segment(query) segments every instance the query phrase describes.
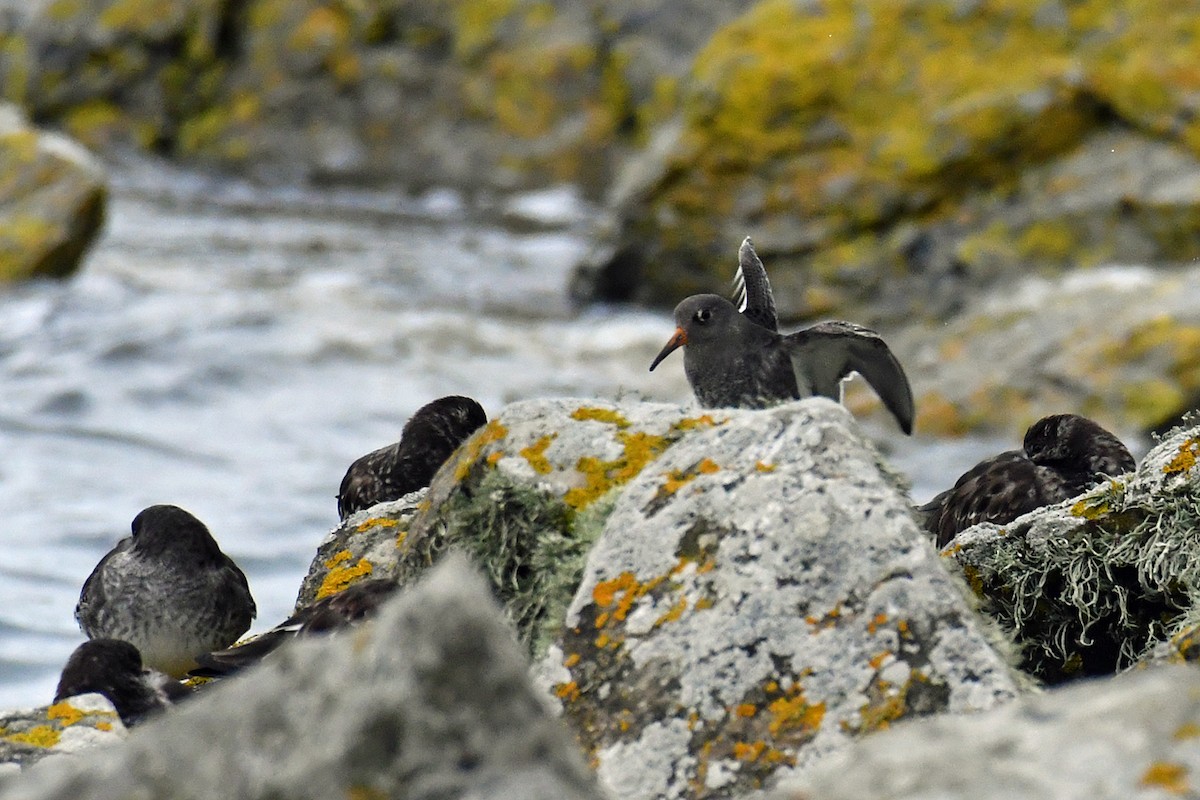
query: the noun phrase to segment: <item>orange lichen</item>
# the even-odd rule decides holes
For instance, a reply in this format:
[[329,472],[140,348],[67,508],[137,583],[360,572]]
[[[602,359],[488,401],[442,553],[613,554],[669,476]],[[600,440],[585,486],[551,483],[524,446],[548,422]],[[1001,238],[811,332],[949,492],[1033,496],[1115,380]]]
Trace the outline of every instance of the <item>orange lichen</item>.
[[54,747],[60,740],[62,734],[50,725],[38,725],[24,732],[5,735],[3,738],[9,741],[44,748]]
[[397,526],[402,524],[400,521],[384,518],[373,517],[368,519],[356,526],[355,532],[363,532],[370,529],[378,527],[384,528]]
[[733,746],[733,754],[736,759],[744,761],[756,761],[766,748],[766,742],[760,740],[751,743],[735,742]]
[[827,628],[834,627],[841,615],[840,606],[835,606],[821,618],[811,615],[806,616],[805,621],[810,625],[816,627]]
[[887,622],[888,618],[885,614],[879,612],[872,620],[868,622],[867,629],[870,634],[874,634],[879,628]]
[[570,414],[571,418],[580,421],[595,421],[612,424],[622,429],[630,426],[630,422],[625,417],[615,410],[595,407],[580,407]]
[[532,444],[518,451],[526,460],[537,474],[542,475],[549,474],[553,469],[552,465],[544,454],[551,443],[557,436],[557,434],[550,434],[542,437]]
[[760,460],[756,462],[755,469],[760,472],[767,473],[775,471],[778,467],[774,464],[769,464]]
[[643,583],[638,581],[631,572],[623,572],[616,578],[598,583],[593,590],[593,600],[600,608],[611,609],[611,618],[622,622],[636,601],[662,583],[666,579],[660,576]]
[[1156,787],[1172,794],[1184,795],[1190,793],[1190,786],[1188,778],[1189,769],[1185,765],[1173,762],[1156,761],[1149,765],[1140,779],[1140,785],[1144,787]]
[[1198,454],[1200,454],[1200,440],[1193,438],[1189,438],[1179,447],[1178,451],[1171,461],[1163,467],[1163,473],[1170,474],[1189,471],[1195,466]]
[[573,667],[579,663],[581,659],[581,655],[577,653],[571,653],[563,661],[563,665],[568,668]]
[[713,427],[717,425],[724,424],[725,420],[715,420],[710,414],[705,414],[698,417],[681,419],[673,425],[677,430],[684,431],[696,430],[702,428]]
[[1173,734],[1173,738],[1177,740],[1186,740],[1200,737],[1200,723],[1192,722],[1187,722],[1180,726]]
[[681,618],[688,605],[686,598],[680,598],[671,608],[657,619],[654,624],[657,627],[668,622],[676,621]]
[[86,716],[86,713],[64,701],[52,705],[47,708],[46,715],[48,719],[55,720],[59,720],[62,727],[68,727],[77,723]]
[[745,718],[756,716],[758,709],[753,703],[744,703],[736,706],[734,710],[736,715]]
[[111,722],[101,721],[94,724],[96,729],[108,732],[113,730],[113,726]]
[[[483,429],[476,433],[461,446],[456,457],[457,461],[454,473],[455,481],[461,481],[469,475],[471,468],[480,457],[487,446],[503,439],[508,433],[507,428],[497,420],[491,420]],[[488,461],[489,465],[494,466],[495,461]]]
[[887,659],[892,655],[890,651],[882,651],[871,658],[868,662],[872,669],[878,670]]
[[572,488],[565,493],[563,500],[574,509],[581,510],[607,493],[613,487],[624,484],[640,473],[645,466],[667,449],[671,442],[664,437],[640,432],[619,431],[617,435],[624,448],[623,456],[613,460],[603,460],[590,456],[580,457],[575,469],[583,476],[584,485]]
[[343,550],[326,560],[325,565],[329,570],[316,594],[318,600],[338,593],[359,579],[370,574],[373,570],[373,566],[366,558],[360,558],[356,564],[341,566],[353,558],[349,550]]
[[561,700],[568,702],[572,702],[578,699],[580,695],[580,689],[578,685],[575,681],[571,681],[564,683],[556,684],[554,690],[556,696]]
[[485,459],[485,463],[490,467],[494,467],[505,455],[503,451],[496,451],[489,454]]
[[824,702],[808,703],[801,689],[797,685],[787,694],[773,701],[768,705],[767,709],[773,716],[768,725],[768,729],[772,735],[778,737],[781,733],[799,731],[812,732],[819,728],[825,714],[826,707]]

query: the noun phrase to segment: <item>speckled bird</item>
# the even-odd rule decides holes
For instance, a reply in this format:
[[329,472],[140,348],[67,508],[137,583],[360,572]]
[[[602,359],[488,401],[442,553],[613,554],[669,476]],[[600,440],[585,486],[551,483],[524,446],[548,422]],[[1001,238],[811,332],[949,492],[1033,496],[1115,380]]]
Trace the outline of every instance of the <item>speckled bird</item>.
[[1024,438],[1023,450],[1007,451],[982,461],[962,475],[952,488],[941,493],[917,509],[925,528],[933,534],[939,547],[945,547],[959,532],[982,522],[1005,524],[1035,509],[1074,497],[1109,476],[1117,476],[1135,469],[1135,460],[1123,443],[1114,435],[1092,420],[1073,414],[1059,414],[1042,418],[1029,427]]
[[102,559],[84,583],[75,614],[83,632],[91,639],[112,638],[127,641],[137,648],[145,665],[178,678],[196,665],[195,656],[230,645],[248,629],[257,612],[244,573],[221,550],[205,525],[190,513],[174,505],[155,505],[142,510],[131,523],[132,535],[122,540]]
[[471,398],[460,396],[446,396],[430,402],[416,411],[403,428],[400,441],[362,456],[352,463],[341,482],[338,494],[338,511],[341,519],[381,502],[395,500],[427,486],[439,468],[464,440],[487,422],[487,416],[480,404]]

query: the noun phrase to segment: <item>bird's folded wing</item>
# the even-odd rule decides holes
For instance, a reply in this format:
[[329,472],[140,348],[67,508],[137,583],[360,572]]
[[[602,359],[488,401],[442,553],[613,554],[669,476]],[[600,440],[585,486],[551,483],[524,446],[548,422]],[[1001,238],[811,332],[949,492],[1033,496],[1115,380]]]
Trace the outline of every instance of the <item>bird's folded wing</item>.
[[859,373],[872,387],[906,434],[911,433],[915,411],[911,389],[903,368],[880,336],[870,329],[845,321],[828,321],[790,335],[786,339],[798,383],[809,386],[815,394],[840,399],[840,382],[854,372]]

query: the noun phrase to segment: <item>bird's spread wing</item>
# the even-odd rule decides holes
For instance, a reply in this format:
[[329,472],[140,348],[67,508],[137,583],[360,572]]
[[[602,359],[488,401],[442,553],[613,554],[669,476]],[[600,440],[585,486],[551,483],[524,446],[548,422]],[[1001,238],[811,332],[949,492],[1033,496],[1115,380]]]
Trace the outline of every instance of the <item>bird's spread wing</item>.
[[823,322],[785,337],[798,383],[816,394],[840,400],[840,381],[856,371],[870,384],[906,434],[911,434],[915,410],[910,385],[902,367],[881,337],[870,329],[844,321]]
[[734,278],[734,302],[740,312],[753,322],[773,332],[778,332],[778,319],[772,292],[764,266],[755,251],[751,241],[748,236],[743,242],[739,250],[739,265]]

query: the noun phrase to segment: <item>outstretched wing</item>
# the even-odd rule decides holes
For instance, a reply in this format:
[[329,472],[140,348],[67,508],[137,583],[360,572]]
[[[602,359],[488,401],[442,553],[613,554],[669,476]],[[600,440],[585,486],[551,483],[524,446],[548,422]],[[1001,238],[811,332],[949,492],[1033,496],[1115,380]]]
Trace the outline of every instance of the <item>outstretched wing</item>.
[[785,337],[798,383],[813,394],[841,400],[840,382],[854,372],[859,373],[872,387],[906,434],[911,434],[915,411],[911,389],[903,368],[880,336],[870,329],[845,321],[830,321],[818,324]]
[[754,249],[751,239],[747,236],[739,249],[739,265],[734,278],[734,302],[740,312],[753,322],[773,332],[778,332],[778,319],[772,292],[765,269]]

